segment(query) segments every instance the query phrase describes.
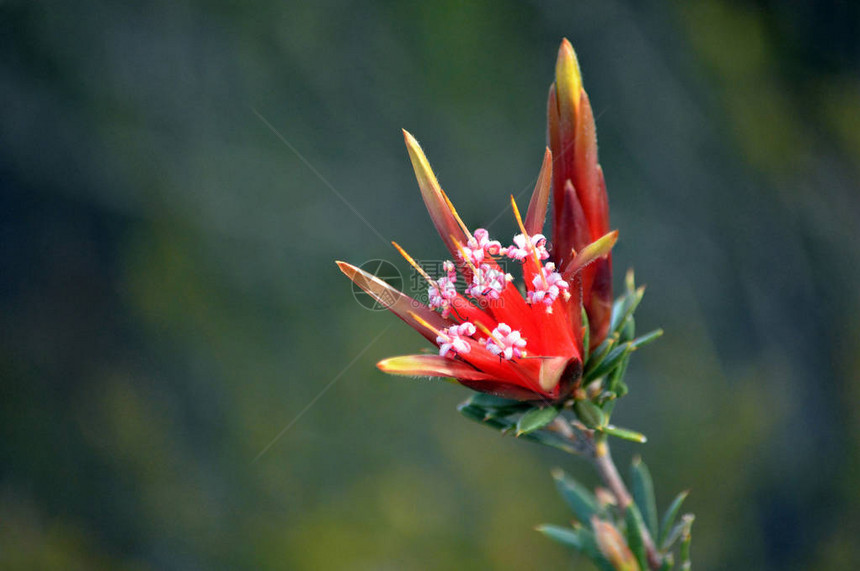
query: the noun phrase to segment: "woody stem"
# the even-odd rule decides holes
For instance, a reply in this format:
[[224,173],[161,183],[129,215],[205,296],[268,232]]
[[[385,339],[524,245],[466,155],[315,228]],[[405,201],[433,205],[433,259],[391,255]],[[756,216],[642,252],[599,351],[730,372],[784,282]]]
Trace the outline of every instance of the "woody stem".
[[[602,435],[595,435],[595,442],[593,460],[600,477],[616,498],[619,508],[625,512],[633,501],[631,496],[612,459],[606,437]],[[640,530],[641,537],[646,551],[649,567],[654,570],[660,569],[662,562],[648,529],[643,526]]]

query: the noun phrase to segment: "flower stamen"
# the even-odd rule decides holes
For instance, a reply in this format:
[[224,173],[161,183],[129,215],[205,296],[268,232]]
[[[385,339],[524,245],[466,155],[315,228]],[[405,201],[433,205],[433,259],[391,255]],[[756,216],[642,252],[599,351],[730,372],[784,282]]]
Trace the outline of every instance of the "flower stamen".
[[472,278],[472,282],[465,292],[472,297],[481,298],[486,297],[494,300],[499,298],[508,281],[513,280],[512,276],[494,268],[487,264],[481,264],[481,266],[474,271]]
[[512,207],[516,220],[524,238],[525,243],[533,257],[536,266],[539,270],[539,274],[541,278],[543,289],[547,289],[549,286],[546,281],[546,277],[541,270],[541,263],[539,255],[528,233],[525,228],[522,218],[513,195],[511,195],[511,201]]
[[489,352],[502,358],[508,360],[525,356],[526,339],[522,338],[520,330],[512,330],[510,326],[504,323],[499,323],[486,340],[486,347]]
[[439,355],[443,357],[447,356],[451,358],[458,354],[468,354],[471,350],[471,345],[466,340],[476,333],[476,326],[470,322],[466,322],[452,326],[440,332],[436,339],[436,343],[439,344]]
[[442,277],[438,281],[431,278],[409,254],[398,244],[392,241],[393,245],[406,260],[429,284],[428,293],[428,303],[431,308],[438,308],[442,309],[442,317],[447,318],[451,311],[453,301],[456,297],[457,293],[454,283],[456,280],[456,272],[454,272],[452,262],[446,261],[443,266],[447,273],[447,277]]
[[564,299],[569,299],[570,295],[568,282],[564,280],[561,274],[555,271],[555,267],[554,263],[550,262],[540,269],[540,276],[535,276],[533,280],[534,290],[528,292],[527,296],[527,300],[530,304],[542,302],[547,306],[547,312],[551,312],[551,306],[561,293]]

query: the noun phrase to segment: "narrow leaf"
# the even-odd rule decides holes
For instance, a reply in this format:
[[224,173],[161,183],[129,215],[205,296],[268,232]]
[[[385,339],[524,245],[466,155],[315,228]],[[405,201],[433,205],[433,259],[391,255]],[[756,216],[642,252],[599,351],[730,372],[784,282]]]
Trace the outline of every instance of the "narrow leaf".
[[462,404],[458,407],[458,411],[464,416],[469,419],[480,423],[502,432],[510,430],[515,424],[511,421],[494,417],[488,413],[488,410],[478,406]]
[[588,363],[590,356],[590,325],[585,306],[583,306],[581,310],[581,325],[583,329],[583,352],[582,363]]
[[[497,415],[496,409],[489,409],[470,404],[466,401],[458,406],[458,411],[467,418],[499,431],[504,434],[511,432],[517,424],[511,420]],[[525,434],[521,434],[521,439],[558,449],[570,454],[583,454],[587,452],[586,445],[578,446],[578,441],[572,442],[553,433],[543,431]]]
[[629,351],[622,359],[622,361],[612,372],[607,379],[606,388],[618,396],[622,396],[618,390],[619,385],[621,384],[629,363],[630,357]]
[[550,524],[542,524],[537,527],[536,530],[553,540],[583,552],[583,544],[582,539],[578,531],[573,529]]
[[558,409],[551,406],[543,408],[533,408],[524,414],[517,423],[517,436],[530,433],[545,427],[557,417],[559,413]]
[[477,393],[463,404],[468,404],[481,407],[486,409],[488,416],[497,417],[504,417],[531,409],[533,405],[532,403],[503,398],[487,393]]
[[668,534],[661,547],[665,550],[671,549],[678,540],[684,540],[689,533],[689,529],[692,525],[695,518],[692,514],[685,514],[681,519],[681,520]]
[[619,340],[620,343],[624,343],[633,340],[635,337],[635,319],[634,315],[630,315],[627,319],[625,325],[621,328],[621,332]]
[[661,546],[663,544],[674,524],[682,505],[689,493],[689,489],[679,493],[675,498],[665,513],[661,523],[660,532],[658,541]]
[[631,267],[626,273],[625,278],[625,288],[628,293],[632,293],[636,290],[635,283],[635,276],[634,272]]
[[555,448],[571,454],[585,454],[589,450],[587,446],[578,442],[572,442],[554,433],[544,431],[540,431],[521,435],[520,439],[527,440],[539,444]]
[[658,521],[655,496],[652,478],[646,464],[642,461],[640,457],[636,456],[632,461],[631,470],[634,500],[643,518],[652,537],[656,537],[658,533]]
[[644,434],[628,429],[614,426],[614,425],[609,424],[600,428],[601,431],[612,436],[639,443],[643,443],[647,442],[647,438]]
[[511,399],[507,399],[486,393],[476,393],[468,399],[468,404],[479,406],[486,408],[499,408],[512,407],[527,404],[522,402]]
[[640,512],[635,503],[631,503],[627,508],[625,515],[625,519],[627,526],[627,541],[630,548],[636,557],[642,569],[648,569],[647,559],[642,530],[646,528]]
[[601,511],[595,498],[591,492],[578,482],[559,469],[554,469],[552,475],[555,480],[557,489],[562,497],[575,514],[578,520],[586,525],[590,525],[591,517],[597,514]]
[[615,569],[603,555],[599,550],[595,537],[591,530],[583,527],[569,528],[548,524],[544,524],[537,527],[536,530],[553,540],[558,542],[566,546],[574,548],[590,558],[601,571],[615,571]]
[[691,535],[691,528],[694,518],[693,514],[688,514],[683,517],[688,522],[684,532],[679,554],[682,562],[682,571],[690,571],[691,565],[690,553],[692,536]]
[[641,287],[632,292],[629,292],[623,296],[619,297],[613,305],[612,317],[610,323],[610,331],[617,331],[625,322],[628,317],[633,314],[644,296],[645,287]]
[[584,370],[586,371],[593,370],[608,354],[618,341],[618,336],[614,334],[605,339],[596,347],[590,353],[588,361],[584,363]]
[[635,350],[654,341],[663,335],[663,329],[657,329],[652,331],[633,340],[630,344]]
[[611,350],[601,362],[589,370],[585,371],[584,378],[588,381],[600,378],[612,372],[619,366],[626,355],[634,349],[630,343],[626,343]]

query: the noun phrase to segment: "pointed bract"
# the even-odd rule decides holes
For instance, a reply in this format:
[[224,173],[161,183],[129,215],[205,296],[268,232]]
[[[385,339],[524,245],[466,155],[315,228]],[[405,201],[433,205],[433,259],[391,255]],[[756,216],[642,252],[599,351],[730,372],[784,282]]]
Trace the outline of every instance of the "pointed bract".
[[607,233],[607,234],[588,245],[575,255],[574,259],[570,261],[563,271],[563,275],[566,279],[598,259],[608,255],[618,239],[618,230]]
[[468,239],[460,226],[447,198],[430,166],[429,162],[417,141],[409,132],[403,130],[404,138],[423,199],[433,222],[436,228],[452,255],[456,257],[458,250],[456,243],[465,244]]
[[369,295],[384,307],[391,311],[429,340],[435,341],[435,336],[417,322],[412,314],[416,314],[438,329],[443,329],[453,324],[450,320],[444,319],[438,314],[426,306],[399,291],[377,277],[345,262],[337,261],[337,265],[344,274]]
[[530,234],[537,234],[542,233],[545,221],[550,194],[552,181],[552,154],[549,148],[546,148],[543,162],[532,196],[530,200],[526,217],[524,222],[526,231]]
[[[550,89],[547,114],[547,136],[554,159],[553,176],[553,227],[554,259],[558,267],[566,267],[570,260],[572,250],[580,251],[609,232],[609,214],[605,180],[598,162],[596,127],[590,101],[582,85],[582,80],[575,54],[568,41],[564,41],[560,47],[556,68],[556,79]],[[607,256],[581,271],[582,299],[589,316],[591,346],[598,346],[608,333],[612,291],[611,256]]]
[[391,374],[409,376],[449,377],[473,381],[483,381],[494,380],[488,375],[463,362],[436,355],[407,355],[388,358],[377,363],[377,367],[384,372]]
[[577,56],[570,42],[565,38],[562,42],[558,52],[556,67],[556,86],[561,110],[569,104],[572,106],[571,118],[575,117],[579,111],[579,100],[582,89],[582,78]]

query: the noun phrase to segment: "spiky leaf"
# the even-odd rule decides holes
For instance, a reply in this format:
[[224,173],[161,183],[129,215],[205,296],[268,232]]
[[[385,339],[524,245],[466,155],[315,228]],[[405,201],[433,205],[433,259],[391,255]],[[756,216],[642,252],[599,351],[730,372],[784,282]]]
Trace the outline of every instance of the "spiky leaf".
[[601,512],[600,508],[594,496],[588,489],[559,469],[554,469],[552,475],[555,480],[557,489],[562,497],[574,513],[579,521],[586,525],[590,525],[591,517]]
[[665,513],[661,523],[660,531],[658,540],[660,545],[663,545],[668,535],[675,523],[678,514],[684,501],[689,494],[689,490],[686,490],[679,493],[672,502]]
[[631,470],[633,493],[634,500],[643,518],[652,537],[656,537],[658,532],[656,502],[652,478],[646,464],[638,456],[633,459]]
[[544,524],[535,528],[541,533],[553,540],[579,551],[592,560],[601,571],[616,571],[610,563],[600,552],[595,539],[593,532],[589,529],[583,527],[569,528],[548,524]]
[[647,559],[642,530],[646,528],[640,512],[635,503],[631,503],[627,508],[625,514],[625,520],[627,527],[627,541],[630,548],[636,557],[642,569],[648,569]]

